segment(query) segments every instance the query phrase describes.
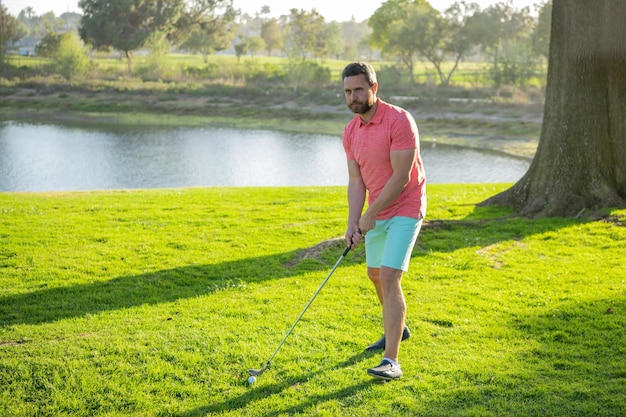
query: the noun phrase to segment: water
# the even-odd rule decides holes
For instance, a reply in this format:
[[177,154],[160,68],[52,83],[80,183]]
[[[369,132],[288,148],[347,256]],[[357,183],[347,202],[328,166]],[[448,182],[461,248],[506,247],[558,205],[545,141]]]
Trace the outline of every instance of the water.
[[[99,129],[92,126],[76,128],[50,124],[2,122],[0,126],[0,191],[56,191],[110,189],[159,188],[200,186],[302,186],[347,185],[347,168],[340,137],[320,135],[296,135],[277,132],[208,128],[156,128],[115,126]],[[529,165],[528,161],[487,152],[444,146],[423,145],[422,154],[429,183],[482,183],[515,182],[525,173]]]

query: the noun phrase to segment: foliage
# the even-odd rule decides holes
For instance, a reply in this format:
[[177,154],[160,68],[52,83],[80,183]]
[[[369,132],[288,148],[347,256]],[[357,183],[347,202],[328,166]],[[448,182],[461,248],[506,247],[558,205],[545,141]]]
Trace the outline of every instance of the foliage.
[[289,82],[294,91],[299,91],[301,87],[306,85],[315,89],[328,85],[331,80],[331,74],[328,68],[310,61],[304,61],[292,60],[288,66],[287,75]]
[[372,45],[382,50],[387,55],[393,54],[398,56],[407,69],[412,81],[412,76],[414,72],[414,62],[418,54],[422,54],[430,59],[435,59],[435,51],[442,48],[442,39],[441,34],[444,24],[439,12],[432,7],[426,0],[388,0],[375,12],[369,20],[369,24],[372,29],[371,40]]
[[74,32],[64,34],[59,37],[59,43],[52,62],[54,72],[58,73],[68,80],[72,80],[73,78],[84,74],[89,66],[90,62],[85,49],[79,38]]
[[552,11],[552,27],[549,52],[549,67],[546,85],[545,109],[537,152],[527,172],[513,187],[487,200],[482,204],[509,205],[515,207],[521,215],[537,217],[550,216],[579,216],[588,211],[595,212],[607,207],[626,207],[626,172],[623,165],[626,160],[626,108],[620,103],[626,103],[626,90],[623,85],[626,78],[626,28],[622,19],[626,14],[626,3],[604,0],[591,3],[584,0],[554,0]]
[[236,56],[238,60],[238,62],[240,61],[241,57],[246,55],[248,51],[248,40],[243,38],[241,39],[240,39],[234,44],[234,48]]
[[251,55],[253,56],[265,50],[266,48],[265,42],[263,38],[259,36],[253,36],[248,39],[248,49]]
[[262,23],[261,32],[261,36],[265,43],[267,54],[269,57],[273,51],[279,50],[283,48],[284,44],[284,39],[281,28],[279,24],[277,19],[273,18],[266,21]]
[[144,80],[150,80],[155,81],[159,80],[176,78],[178,75],[178,68],[174,68],[171,62],[166,56],[169,50],[169,44],[164,34],[155,33],[150,39],[146,41],[145,47],[149,53],[139,64],[135,70],[135,74]]
[[5,6],[0,4],[0,47],[5,48],[9,42],[16,42],[27,34],[27,31],[24,25],[18,20],[9,14]]
[[36,15],[34,9],[31,7],[27,7],[19,13],[17,18],[20,23],[26,30],[28,36],[35,37],[43,37],[48,33],[54,32],[53,33],[62,31],[65,23],[63,19],[56,17],[53,12],[47,12],[41,15]]
[[[234,8],[232,0],[192,0],[180,5],[181,0],[170,0],[158,4],[176,7],[176,12],[169,17],[142,0],[116,0],[110,3],[99,0],[85,0],[81,34],[99,51],[115,49],[127,56],[128,73],[131,74],[130,58],[137,50],[145,48],[145,44],[155,31],[165,34],[172,48],[201,54],[207,64],[209,55],[232,47],[239,58],[249,54],[256,55],[262,46],[261,37],[265,43],[264,49],[269,57],[280,51],[283,56],[314,60],[331,59],[376,61],[382,58],[405,67],[401,72],[414,84],[424,82],[414,69],[421,58],[433,64],[435,75],[429,70],[425,75],[426,83],[445,85],[451,83],[461,62],[470,56],[472,60],[484,60],[486,53],[493,69],[486,73],[496,88],[502,87],[503,71],[510,73],[516,66],[511,64],[511,54],[505,50],[510,46],[520,51],[521,45],[532,44],[532,58],[524,47],[524,62],[540,62],[536,56],[546,53],[549,36],[549,14],[551,2],[536,6],[539,13],[538,19],[529,14],[529,9],[516,10],[510,0],[498,2],[483,11],[476,3],[461,1],[453,3],[442,15],[425,0],[392,0],[383,2],[370,19],[363,21],[328,22],[315,10],[291,9],[290,14],[279,18],[266,18],[270,8],[266,6],[253,16],[245,14]],[[37,16],[31,8],[25,8],[18,19],[36,33],[58,32],[62,24],[70,24],[81,15],[66,13],[59,20],[52,14]],[[519,71],[513,76],[518,86],[534,82],[533,71]],[[85,25],[90,26],[94,39],[87,37]],[[124,27],[124,21],[140,30],[132,31]],[[482,82],[483,75],[476,75],[475,83]],[[142,7],[128,9],[135,2]],[[89,17],[96,12],[104,18]],[[113,46],[115,36],[122,38]],[[500,60],[508,57],[507,63]]]
[[368,57],[369,61],[373,52],[368,40],[371,30],[367,24],[367,21],[363,22],[358,22],[353,18],[349,21],[341,22],[341,27],[342,39],[344,46],[344,50],[342,56],[344,60],[354,61],[362,59],[362,57]]
[[35,52],[38,56],[45,57],[53,57],[58,52],[62,37],[66,36],[68,35],[63,33],[49,32],[44,35],[44,36],[39,43],[35,48]]
[[395,66],[389,65],[385,65],[376,71],[377,76],[377,80],[379,84],[379,90],[382,95],[388,88],[392,87],[398,87],[408,89],[412,87],[407,81],[409,78],[406,73],[406,69]]
[[113,0],[107,3],[100,0],[80,0],[79,5],[84,11],[79,32],[82,39],[97,49],[112,47],[125,53],[130,73],[130,61],[132,52],[144,47],[149,40],[158,32],[165,34],[173,33],[176,23],[182,12],[184,4],[183,0],[171,0],[159,2],[138,0]]
[[[222,0],[218,1],[204,2],[200,1],[193,3],[193,7],[191,11],[183,15],[176,23],[177,31],[176,37],[184,39],[180,44],[180,49],[185,49],[202,54],[206,63],[208,55],[228,49],[234,36],[232,28],[237,14],[231,3]],[[229,3],[222,7],[222,2]],[[223,14],[217,14],[219,9]]]
[[321,44],[317,56],[318,58],[329,57],[333,57],[339,60],[342,56],[344,51],[343,41],[341,35],[341,25],[336,22],[331,22],[326,25],[325,30],[321,33],[322,37],[318,40]]
[[497,63],[492,66],[489,73],[496,86],[507,85],[526,87],[531,79],[538,75],[541,66],[537,55],[532,52],[529,40],[525,39],[512,45],[508,45],[504,47]]
[[534,53],[547,59],[549,56],[549,48],[551,25],[552,0],[549,0],[539,8],[537,23],[531,35],[532,42],[532,46]]
[[285,39],[285,47],[287,55],[292,58],[297,57],[304,61],[308,56],[321,57],[328,47],[324,32],[326,28],[324,17],[319,14],[315,9],[309,12],[293,8],[290,12],[288,28],[288,35]]
[[230,48],[230,42],[232,34],[229,32],[219,30],[215,27],[210,31],[203,30],[200,26],[194,29],[193,29],[186,41],[185,41],[179,46],[183,49],[186,49],[192,52],[200,53],[204,58],[205,62],[210,54]]
[[[502,76],[501,63],[502,56],[507,46],[517,45],[529,37],[532,29],[532,20],[528,6],[520,10],[514,7],[512,1],[502,2],[491,5],[485,10],[474,13],[471,17],[472,36],[479,45],[490,55],[493,66],[491,71],[493,84],[497,88],[502,86],[504,80]],[[520,78],[521,74],[516,74],[516,78]],[[509,64],[509,70],[513,69]]]
[[0,407],[0,414],[14,417],[67,415],[80,416],[325,416],[618,416],[626,408],[626,326],[626,287],[622,262],[626,241],[626,211],[612,211],[608,222],[558,218],[533,221],[508,217],[510,209],[477,208],[474,204],[506,185],[479,185],[429,185],[429,212],[403,282],[413,336],[402,344],[401,359],[405,377],[385,385],[374,381],[364,371],[381,358],[362,349],[382,333],[379,305],[365,273],[363,248],[349,252],[263,375],[251,386],[246,385],[246,370],[262,366],[341,253],[345,229],[345,187],[176,189],[36,194],[0,193]]
[[20,25],[19,21],[12,16],[8,14],[6,7],[0,3],[0,73],[4,71],[5,57],[7,45],[10,42],[14,42],[22,38],[26,32],[24,26]]
[[[443,44],[443,48],[434,48],[427,54],[434,57],[429,59],[437,69],[441,83],[445,85],[449,84],[453,74],[455,73],[461,60],[468,54],[475,45],[475,40],[471,37],[473,30],[471,17],[480,10],[476,3],[456,2],[446,10],[444,17]],[[442,64],[448,55],[454,64],[446,76],[442,68]]]

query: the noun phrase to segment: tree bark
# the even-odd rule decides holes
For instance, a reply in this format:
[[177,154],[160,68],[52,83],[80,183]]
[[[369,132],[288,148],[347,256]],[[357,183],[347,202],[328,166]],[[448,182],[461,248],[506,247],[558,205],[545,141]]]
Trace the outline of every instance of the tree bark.
[[626,206],[626,2],[619,0],[553,0],[551,38],[543,124],[537,151],[527,173],[511,188],[484,201],[479,205],[513,206],[520,215],[533,217],[560,216],[568,217],[578,215],[585,210],[595,211],[604,208]]

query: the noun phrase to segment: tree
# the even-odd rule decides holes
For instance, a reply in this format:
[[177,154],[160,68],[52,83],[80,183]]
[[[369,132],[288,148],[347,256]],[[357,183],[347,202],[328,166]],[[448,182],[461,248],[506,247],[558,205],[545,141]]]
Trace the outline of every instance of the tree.
[[54,32],[49,32],[45,34],[45,35],[35,47],[35,52],[38,56],[47,57],[53,57],[57,53],[63,34],[58,34]]
[[258,36],[252,36],[248,38],[248,50],[252,56],[253,56],[262,51],[265,50],[266,46],[265,47],[265,42],[262,37]]
[[333,57],[337,58],[345,51],[345,46],[342,37],[342,29],[340,24],[334,21],[333,22],[327,23],[318,37],[318,46],[315,51],[316,57],[320,58],[325,57]]
[[538,17],[537,24],[535,27],[531,36],[533,51],[538,55],[548,58],[549,54],[550,31],[551,21],[552,1],[549,0],[540,7],[538,11]]
[[318,56],[321,49],[325,48],[323,41],[323,32],[326,26],[324,18],[314,9],[309,12],[302,9],[298,10],[294,8],[290,10],[289,23],[289,35],[287,38],[286,47],[288,56],[299,56],[303,62],[310,54]]
[[344,47],[343,56],[349,60],[358,60],[360,56],[367,56],[371,55],[371,48],[367,41],[371,30],[367,24],[367,21],[357,22],[353,16],[350,21],[341,22],[342,32],[342,36]]
[[22,19],[31,20],[36,17],[36,14],[34,8],[30,6],[28,6],[23,9],[22,9],[18,15],[18,19]]
[[168,36],[171,40],[180,44],[181,48],[202,54],[204,62],[208,62],[208,55],[220,51],[228,49],[234,37],[233,26],[239,12],[233,8],[232,0],[197,0],[190,4],[176,23],[176,30]]
[[34,9],[31,7],[27,7],[18,13],[18,20],[25,25],[28,31],[28,35],[34,37],[42,37],[48,33],[60,31],[65,23],[63,19],[57,18],[53,12],[48,12],[40,16],[36,16]]
[[248,39],[246,38],[240,38],[234,45],[234,47],[238,63],[240,62],[241,58],[241,57],[246,55],[248,51]]
[[21,25],[19,21],[12,16],[8,14],[7,10],[4,6],[0,5],[0,72],[4,70],[6,49],[8,43],[17,41],[25,35],[26,31],[23,25]]
[[[432,53],[436,56],[440,53],[443,52],[452,57],[454,64],[447,74],[443,73],[441,65],[435,65],[440,77],[441,84],[448,85],[461,60],[475,44],[472,38],[471,16],[479,10],[479,6],[475,3],[469,3],[463,1],[456,2],[447,9],[444,16],[446,27],[443,46],[443,50],[434,49]],[[439,62],[444,62],[440,59]]]
[[229,31],[219,29],[219,31],[216,26],[212,26],[210,30],[209,30],[200,26],[194,28],[185,41],[179,46],[183,49],[186,49],[192,52],[200,53],[203,58],[203,62],[208,63],[208,55],[212,54],[218,51],[227,50],[230,46],[230,42],[233,37],[233,33]]
[[610,0],[553,0],[552,17],[544,119],[537,152],[527,172],[513,187],[484,201],[480,205],[498,205],[514,207],[522,215],[538,217],[547,216],[579,216],[585,211],[613,207],[626,208],[626,26],[623,19],[626,14],[626,3]]
[[185,0],[80,0],[79,6],[84,12],[79,30],[82,40],[93,45],[95,49],[113,48],[123,52],[127,60],[129,73],[131,68],[131,60],[132,52],[142,48],[155,32],[174,33],[175,25],[182,13]]
[[73,32],[69,32],[60,35],[57,49],[53,56],[53,67],[55,71],[63,76],[68,80],[71,80],[75,77],[84,74],[90,64],[84,47],[77,35]]
[[283,48],[284,42],[282,31],[277,19],[273,18],[262,23],[261,32],[261,36],[264,40],[267,53],[267,57],[271,55],[272,51],[279,50]]
[[[490,72],[494,87],[499,88],[503,85],[505,79],[504,66],[508,65],[502,63],[504,49],[510,48],[528,37],[531,31],[533,21],[528,7],[519,10],[514,7],[512,0],[508,0],[504,2],[500,2],[492,5],[483,11],[476,12],[469,18],[468,23],[471,38],[475,44],[480,44],[485,52],[491,55],[492,66]],[[506,69],[511,70],[511,65]]]
[[417,55],[421,54],[431,61],[436,67],[442,63],[435,60],[443,59],[437,51],[443,48],[443,37],[441,36],[444,26],[440,13],[436,10],[425,0],[388,0],[379,7],[370,18],[368,23],[372,30],[370,41],[373,47],[377,47],[387,54],[397,55],[408,70],[411,83],[414,83],[414,63]]
[[491,73],[500,85],[510,85],[522,87],[526,87],[532,78],[538,76],[541,71],[541,56],[533,52],[531,40],[528,38],[523,38],[512,44],[510,44],[500,52],[499,62],[496,68],[492,68]]

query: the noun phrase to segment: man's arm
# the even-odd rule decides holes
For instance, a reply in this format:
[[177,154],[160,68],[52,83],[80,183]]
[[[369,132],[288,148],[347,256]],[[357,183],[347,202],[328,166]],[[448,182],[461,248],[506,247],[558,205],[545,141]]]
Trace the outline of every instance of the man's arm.
[[360,168],[358,164],[355,160],[348,160],[348,174],[349,178],[348,187],[348,204],[349,208],[348,221],[348,226],[345,237],[347,244],[353,248],[360,243],[362,237],[359,231],[359,223],[365,202],[366,194],[366,188],[362,178]]
[[359,221],[359,226],[364,234],[375,227],[376,215],[395,200],[409,182],[412,168],[417,156],[417,148],[404,150],[390,151],[390,158],[393,174],[387,182],[379,196],[368,208]]

